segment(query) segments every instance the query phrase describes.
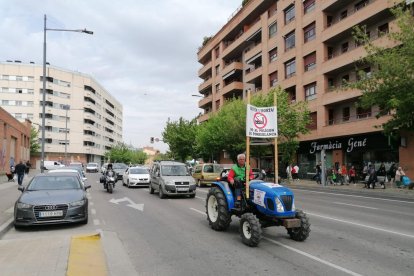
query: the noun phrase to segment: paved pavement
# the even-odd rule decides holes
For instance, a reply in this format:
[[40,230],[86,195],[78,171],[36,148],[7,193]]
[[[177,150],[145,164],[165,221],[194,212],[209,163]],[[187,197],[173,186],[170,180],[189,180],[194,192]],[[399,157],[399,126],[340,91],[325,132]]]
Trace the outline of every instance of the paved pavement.
[[[60,235],[51,237],[39,236],[23,239],[2,239],[2,236],[13,226],[13,217],[12,206],[0,205],[0,275],[110,275],[135,275],[134,270],[128,270],[132,265],[124,262],[129,259],[116,233],[110,232],[92,233],[83,236],[85,240],[94,243],[93,248],[88,247],[89,245],[82,241],[79,248],[79,242],[73,242],[78,237],[67,235]],[[360,183],[340,186],[321,186],[314,181],[306,180],[299,180],[288,183],[282,182],[281,184],[294,189],[310,189],[325,192],[337,192],[361,195],[364,196],[377,196],[393,198],[399,198],[414,199],[414,190],[396,188],[390,183],[386,184],[386,189],[363,189],[364,184]],[[88,260],[89,256],[75,254],[80,252],[88,252],[92,255],[102,255],[105,263],[105,258],[112,261],[103,264],[99,262],[92,267],[91,265],[82,263],[82,260]],[[7,179],[0,179],[0,190],[12,189],[13,185],[17,189],[17,182],[7,182]],[[74,267],[78,269],[85,265],[87,272],[70,269]],[[39,171],[31,171],[30,176],[35,175]],[[30,177],[25,177],[24,185],[29,181]],[[72,255],[75,255],[73,260]]]

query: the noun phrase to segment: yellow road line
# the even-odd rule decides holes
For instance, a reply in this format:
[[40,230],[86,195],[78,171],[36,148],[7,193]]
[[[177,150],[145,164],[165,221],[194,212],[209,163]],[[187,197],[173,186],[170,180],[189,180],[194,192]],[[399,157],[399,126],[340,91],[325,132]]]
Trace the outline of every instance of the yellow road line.
[[107,269],[105,256],[101,242],[101,238],[99,232],[98,234],[73,236],[71,240],[70,252],[69,253],[68,263],[67,276],[80,276],[85,275],[104,276],[108,275],[108,269]]

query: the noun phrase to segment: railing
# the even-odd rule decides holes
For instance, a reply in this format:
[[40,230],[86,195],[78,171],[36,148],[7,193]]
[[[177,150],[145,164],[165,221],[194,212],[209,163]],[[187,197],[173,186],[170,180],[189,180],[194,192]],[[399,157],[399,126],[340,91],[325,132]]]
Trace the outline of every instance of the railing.
[[347,123],[364,120],[369,119],[376,116],[378,113],[373,114],[373,112],[368,112],[364,113],[361,113],[354,116],[346,116],[339,119],[333,119],[326,121],[326,125],[335,125]]
[[365,7],[366,7],[376,1],[377,0],[370,0],[368,1],[367,1],[366,5],[364,5],[360,7],[353,7],[355,8],[350,11],[346,13],[348,14],[344,17],[341,17],[341,14],[338,14],[332,21],[328,23],[327,28],[329,28],[350,16],[355,13],[359,11]]

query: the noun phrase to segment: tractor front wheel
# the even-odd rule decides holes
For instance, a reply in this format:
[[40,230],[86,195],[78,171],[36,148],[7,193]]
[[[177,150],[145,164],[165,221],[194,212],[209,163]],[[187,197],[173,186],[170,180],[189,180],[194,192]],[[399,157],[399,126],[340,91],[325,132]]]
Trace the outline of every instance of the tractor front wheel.
[[259,243],[262,237],[262,232],[261,225],[259,220],[254,214],[250,213],[246,213],[241,216],[240,223],[240,228],[239,228],[243,243],[251,247],[256,247]]
[[310,231],[310,225],[309,220],[306,214],[301,210],[297,210],[296,214],[296,218],[300,220],[301,224],[301,226],[300,227],[287,229],[288,233],[293,240],[298,241],[303,241],[307,239],[309,235]]
[[206,200],[206,209],[207,219],[211,228],[217,231],[221,231],[226,230],[229,226],[231,222],[231,215],[228,210],[227,206],[227,202],[222,191],[218,187],[214,187],[209,190]]

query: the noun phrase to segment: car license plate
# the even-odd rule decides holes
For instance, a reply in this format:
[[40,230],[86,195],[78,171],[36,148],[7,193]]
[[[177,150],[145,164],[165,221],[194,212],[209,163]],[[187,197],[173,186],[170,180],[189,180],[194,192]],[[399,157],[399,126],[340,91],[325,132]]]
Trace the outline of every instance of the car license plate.
[[39,212],[39,217],[50,217],[63,216],[63,211],[61,210],[57,210],[59,211],[49,211]]
[[177,191],[184,192],[186,192],[190,189],[186,188],[177,188]]

